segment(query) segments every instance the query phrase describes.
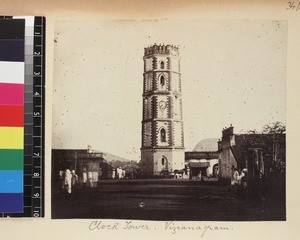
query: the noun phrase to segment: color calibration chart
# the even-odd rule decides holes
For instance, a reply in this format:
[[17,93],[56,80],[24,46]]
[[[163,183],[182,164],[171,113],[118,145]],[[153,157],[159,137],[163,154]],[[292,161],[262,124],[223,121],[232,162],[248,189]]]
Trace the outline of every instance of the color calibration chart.
[[0,217],[44,217],[44,143],[44,115],[45,57],[45,17],[22,17],[2,16],[0,19]]

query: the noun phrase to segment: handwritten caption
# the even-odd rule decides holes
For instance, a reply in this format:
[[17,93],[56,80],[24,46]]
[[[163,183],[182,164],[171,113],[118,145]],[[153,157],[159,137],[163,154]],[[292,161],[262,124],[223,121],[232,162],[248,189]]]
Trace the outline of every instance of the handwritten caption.
[[287,2],[287,5],[286,10],[289,11],[296,11],[296,12],[300,11],[300,1],[296,2],[289,1],[291,2]]
[[211,224],[209,225],[186,224],[177,224],[176,222],[170,221],[165,222],[162,224],[155,224],[155,227],[149,225],[144,223],[143,224],[139,224],[135,222],[130,221],[120,222],[115,222],[111,224],[108,224],[102,221],[95,221],[90,222],[88,229],[92,231],[99,230],[125,230],[129,231],[142,230],[147,231],[151,230],[156,231],[166,231],[171,234],[175,234],[179,232],[189,231],[193,231],[198,232],[201,238],[205,236],[210,232],[214,232],[218,231],[227,232],[235,229],[224,226],[216,226]]

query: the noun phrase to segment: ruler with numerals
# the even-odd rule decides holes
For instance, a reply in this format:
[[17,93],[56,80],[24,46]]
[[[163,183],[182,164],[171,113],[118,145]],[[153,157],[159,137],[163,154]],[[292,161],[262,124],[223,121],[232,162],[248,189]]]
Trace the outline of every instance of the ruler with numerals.
[[45,109],[44,105],[45,101],[45,17],[14,17],[11,19],[25,19],[25,78],[24,129],[24,190],[23,213],[3,213],[1,217],[35,217],[39,218],[44,216],[44,139]]

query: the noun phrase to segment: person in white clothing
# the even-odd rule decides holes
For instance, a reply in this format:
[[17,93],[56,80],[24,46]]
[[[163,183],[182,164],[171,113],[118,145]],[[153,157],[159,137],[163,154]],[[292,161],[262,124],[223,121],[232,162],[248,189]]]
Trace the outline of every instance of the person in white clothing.
[[244,173],[240,168],[239,173],[239,174],[237,178],[237,185],[241,185],[241,181],[242,177],[246,176],[245,175]]
[[237,168],[234,168],[234,172],[233,173],[231,185],[237,185],[238,184],[239,172],[238,173]]
[[88,187],[93,187],[93,177],[92,172],[89,171],[87,175],[87,177],[88,179],[87,178]]
[[72,183],[72,175],[70,170],[68,169],[66,169],[65,174],[64,184],[67,191],[67,193],[71,194],[71,191],[72,187],[71,189]]

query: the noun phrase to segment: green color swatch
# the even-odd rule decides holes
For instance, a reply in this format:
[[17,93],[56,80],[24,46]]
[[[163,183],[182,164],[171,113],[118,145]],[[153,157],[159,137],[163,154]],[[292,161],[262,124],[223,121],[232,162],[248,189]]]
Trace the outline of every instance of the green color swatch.
[[0,149],[0,170],[23,170],[23,166],[24,152],[22,149]]

